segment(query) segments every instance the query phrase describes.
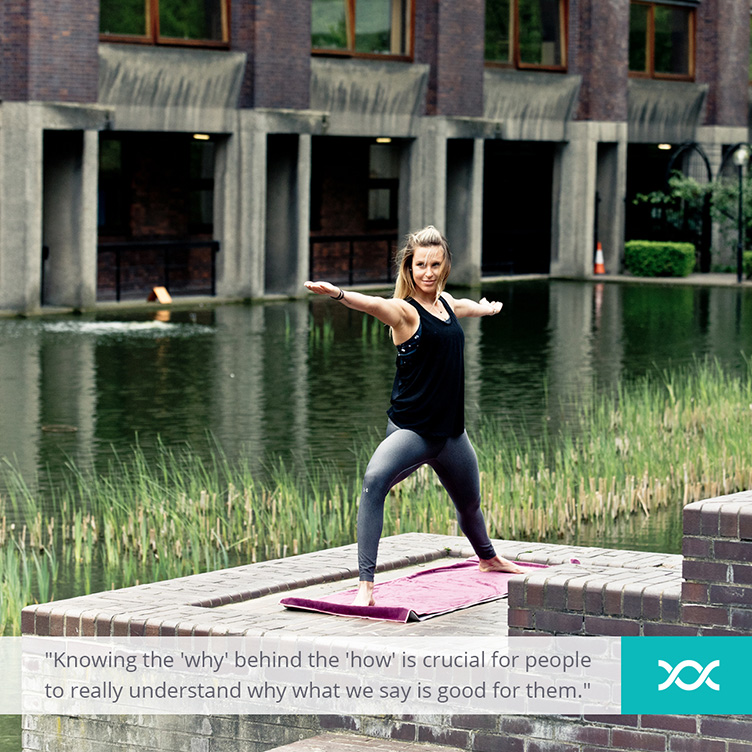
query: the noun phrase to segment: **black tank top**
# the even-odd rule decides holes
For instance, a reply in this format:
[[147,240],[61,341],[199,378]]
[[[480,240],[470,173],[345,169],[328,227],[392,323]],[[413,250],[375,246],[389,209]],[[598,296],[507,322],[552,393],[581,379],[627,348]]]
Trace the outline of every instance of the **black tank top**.
[[460,436],[464,430],[464,333],[455,314],[444,298],[439,298],[449,315],[448,321],[443,321],[427,311],[413,299],[406,300],[418,310],[420,321],[418,329],[409,340],[397,346],[396,372],[388,415],[398,427],[412,430],[428,438],[443,438]]

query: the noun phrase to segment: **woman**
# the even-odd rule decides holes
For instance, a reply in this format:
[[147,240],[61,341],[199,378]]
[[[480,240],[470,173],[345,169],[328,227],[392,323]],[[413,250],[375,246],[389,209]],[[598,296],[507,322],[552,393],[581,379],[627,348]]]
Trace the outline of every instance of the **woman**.
[[480,491],[477,459],[464,427],[464,335],[458,319],[464,317],[478,317],[498,314],[503,304],[486,300],[455,299],[443,291],[452,265],[447,241],[435,227],[429,226],[408,236],[406,244],[397,257],[398,275],[393,298],[387,299],[344,290],[326,282],[305,282],[306,288],[312,292],[328,296],[348,307],[373,316],[391,328],[392,339],[397,348],[397,365],[386,437],[373,454],[365,473],[358,515],[359,588],[353,605],[374,606],[373,591],[377,552],[382,529],[385,497],[391,488],[425,463],[433,468],[455,504],[459,524],[479,558],[479,566],[482,571],[522,572],[517,565],[497,556],[489,539],[480,507]]

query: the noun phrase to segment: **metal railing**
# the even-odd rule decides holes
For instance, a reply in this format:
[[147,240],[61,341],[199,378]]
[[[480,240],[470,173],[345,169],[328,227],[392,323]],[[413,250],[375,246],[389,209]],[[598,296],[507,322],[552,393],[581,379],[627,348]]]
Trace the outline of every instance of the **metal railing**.
[[[347,244],[346,263],[346,271],[339,270],[342,274],[341,279],[351,285],[358,282],[391,283],[394,278],[392,271],[393,254],[398,240],[398,233],[382,233],[380,234],[334,235],[314,235],[310,236],[309,268],[311,276],[317,276],[317,267],[326,265],[316,258],[315,248],[322,245]],[[376,244],[380,247],[381,259],[360,267],[356,263],[356,257],[355,250],[358,243]],[[332,278],[335,282],[341,280],[338,275],[332,273],[332,269],[321,269],[322,274]]]
[[[181,293],[181,289],[171,285],[171,271],[189,268],[186,263],[176,263],[171,260],[172,253],[198,248],[204,248],[210,251],[210,278],[209,289],[201,288],[188,290],[193,294],[216,294],[216,254],[221,250],[219,241],[201,240],[144,240],[125,242],[103,242],[98,244],[98,253],[115,252],[115,299],[120,302],[123,291],[122,281],[125,256],[130,253],[156,251],[160,258],[160,262],[151,264],[137,263],[133,267],[153,268],[161,268],[161,274],[155,275],[148,283],[150,289],[155,286],[164,286],[173,295]],[[149,292],[145,289],[138,292]]]

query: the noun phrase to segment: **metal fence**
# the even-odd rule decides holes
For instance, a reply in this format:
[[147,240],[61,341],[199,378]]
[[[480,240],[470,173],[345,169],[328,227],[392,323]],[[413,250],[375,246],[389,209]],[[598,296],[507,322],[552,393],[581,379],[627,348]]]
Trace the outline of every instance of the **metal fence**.
[[220,249],[219,241],[199,240],[150,240],[152,241],[103,242],[98,245],[98,297],[105,298],[113,289],[115,300],[119,301],[125,296],[136,298],[147,294],[156,286],[163,286],[173,295],[216,295],[216,256]]
[[359,283],[391,283],[394,278],[392,267],[394,253],[398,239],[398,233],[385,233],[381,234],[335,235],[316,235],[310,237],[310,255],[309,262],[310,276],[314,279],[324,278],[334,283],[350,284]]

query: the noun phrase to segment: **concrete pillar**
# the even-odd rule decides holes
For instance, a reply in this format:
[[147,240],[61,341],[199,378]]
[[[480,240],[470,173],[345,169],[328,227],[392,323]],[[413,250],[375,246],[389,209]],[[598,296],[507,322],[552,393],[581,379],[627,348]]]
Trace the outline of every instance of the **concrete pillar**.
[[480,283],[481,271],[482,239],[483,139],[449,139],[447,145],[446,234],[452,248],[453,263],[451,280],[453,284],[476,285]]
[[43,304],[84,308],[93,307],[96,301],[97,271],[97,188],[98,134],[94,131],[45,131],[44,138],[43,220],[43,242],[50,254],[44,264],[42,299]]
[[267,139],[267,177],[265,267],[265,294],[300,294],[301,287],[307,276],[309,261],[308,243],[310,219],[310,163],[311,137],[307,135],[288,134],[280,135],[270,134]]
[[252,127],[252,114],[241,110],[238,114],[238,125],[233,136],[217,143],[215,169],[215,236],[221,247],[217,260],[217,295],[221,297],[236,297],[245,298],[260,297],[263,293],[264,282],[266,207],[266,133]]
[[43,144],[40,112],[34,106],[19,102],[3,102],[2,107],[2,123],[0,127],[0,308],[24,312],[39,310],[40,302],[42,242],[42,180]]
[[298,219],[297,232],[297,263],[296,267],[297,277],[295,292],[299,292],[302,285],[309,277],[309,255],[311,186],[312,144],[312,137],[309,133],[299,135],[297,174],[297,215]]
[[597,181],[596,186],[599,199],[597,217],[597,238],[602,244],[606,271],[611,274],[621,273],[625,225],[625,212],[624,197],[626,193],[626,159],[627,145],[625,140],[620,142],[598,143],[597,148]]
[[570,128],[570,140],[557,148],[554,161],[552,236],[551,274],[578,277],[591,276],[593,269],[595,193],[597,165],[597,143],[591,136],[587,123],[571,123]]
[[447,142],[445,121],[437,118],[425,118],[422,122],[422,132],[413,143],[410,153],[409,165],[408,188],[401,196],[401,203],[407,201],[406,207],[400,209],[400,220],[407,219],[407,225],[399,230],[401,234],[416,230],[430,224],[445,232],[446,217]]

